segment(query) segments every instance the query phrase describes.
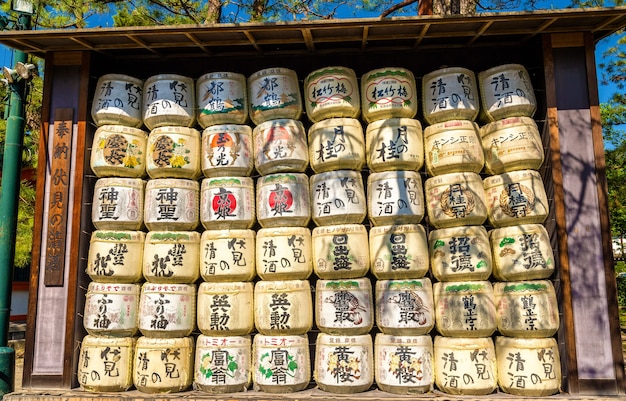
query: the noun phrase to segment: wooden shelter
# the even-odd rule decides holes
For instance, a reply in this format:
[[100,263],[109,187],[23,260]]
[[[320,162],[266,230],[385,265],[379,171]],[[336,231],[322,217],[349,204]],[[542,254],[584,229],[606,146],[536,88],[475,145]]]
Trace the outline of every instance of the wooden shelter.
[[[561,325],[558,335],[563,376],[563,394],[593,396],[624,395],[624,370],[613,262],[594,50],[596,42],[626,26],[626,8],[484,14],[464,17],[425,16],[383,19],[355,19],[323,21],[115,28],[72,30],[0,31],[0,43],[45,59],[42,139],[40,147],[35,232],[23,383],[24,392],[7,395],[7,399],[85,399],[96,395],[75,392],[79,345],[84,333],[82,315],[88,278],[84,272],[91,231],[91,201],[96,177],[90,172],[89,159],[95,128],[89,113],[97,79],[107,73],[120,73],[144,79],[157,74],[175,73],[196,78],[211,71],[234,71],[249,76],[258,69],[280,66],[295,70],[301,78],[318,68],[334,65],[353,68],[359,76],[368,71],[386,66],[399,66],[410,69],[418,78],[443,66],[462,66],[478,72],[500,64],[519,63],[528,69],[537,95],[538,109],[535,115],[545,145],[546,161],[541,171],[549,198],[551,212],[546,225],[550,233],[558,267],[553,280],[558,293]],[[61,206],[65,214],[57,263],[51,263],[45,254],[50,251],[52,210],[48,194],[53,185],[68,194]],[[52,158],[51,148],[60,135],[53,129],[62,123],[68,128],[66,142],[72,153],[67,165],[58,165]],[[271,397],[254,393],[242,393],[241,398],[271,399],[324,399],[311,393]],[[136,392],[118,397],[152,398]],[[186,398],[204,398],[201,392],[190,392]],[[376,395],[361,394],[357,397],[375,399]]]

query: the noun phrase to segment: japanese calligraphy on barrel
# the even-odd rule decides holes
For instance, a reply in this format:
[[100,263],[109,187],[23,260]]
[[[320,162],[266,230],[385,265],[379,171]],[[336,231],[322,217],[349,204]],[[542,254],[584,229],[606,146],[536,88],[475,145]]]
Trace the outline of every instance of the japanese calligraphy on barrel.
[[90,163],[91,168],[97,177],[108,177],[115,176],[119,177],[140,178],[145,175],[146,169],[146,148],[148,135],[142,130],[135,128],[118,125],[105,125],[98,128],[95,133],[91,152]]
[[315,70],[308,74],[304,81],[304,99],[307,116],[312,122],[318,122],[324,119],[339,117],[358,118],[360,114],[360,102],[359,89],[355,72],[351,69],[346,67],[333,66]]
[[143,124],[142,110],[144,81],[127,75],[119,74],[107,74],[100,77],[97,82],[91,110],[92,118],[97,126],[109,124],[140,128]]
[[161,74],[149,77],[145,82],[143,88],[143,104],[142,111],[144,124],[150,130],[163,126],[173,126],[192,127],[196,121],[196,108],[194,82],[193,78],[175,74]]
[[232,72],[212,72],[203,75],[196,80],[196,103],[198,107],[197,121],[202,128],[206,128],[213,125],[224,124],[244,124],[248,117],[248,103],[246,85],[246,78],[244,75]]

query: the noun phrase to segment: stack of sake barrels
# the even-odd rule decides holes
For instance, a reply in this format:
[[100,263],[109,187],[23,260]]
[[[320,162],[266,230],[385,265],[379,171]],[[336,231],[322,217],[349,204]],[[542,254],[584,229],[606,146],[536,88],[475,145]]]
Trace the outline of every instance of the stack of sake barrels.
[[369,245],[371,272],[376,278],[376,322],[380,332],[375,335],[375,375],[378,388],[391,393],[412,394],[428,392],[433,389],[434,375],[432,360],[433,348],[430,332],[434,325],[432,285],[430,279],[425,277],[429,267],[426,231],[421,224],[425,213],[422,179],[420,173],[424,163],[423,134],[420,122],[416,120],[418,97],[414,75],[404,68],[385,68],[370,71],[364,74],[361,81],[363,119],[368,122],[366,133],[366,156],[370,173],[368,177],[368,216],[370,224]]
[[333,66],[312,71],[304,80],[305,104],[308,118],[313,123],[308,132],[311,169],[315,172],[310,176],[311,214],[315,227],[312,233],[313,269],[318,279],[315,285],[315,318],[317,330],[314,376],[319,389],[334,393],[353,393],[368,390],[373,384],[373,352],[372,341],[369,333],[373,326],[374,317],[371,281],[366,276],[369,270],[368,235],[364,221],[367,214],[365,188],[361,171],[365,163],[364,150],[364,133],[359,119],[360,111],[359,87],[354,71],[348,68]]
[[146,282],[142,285],[139,315],[139,329],[142,335],[137,341],[133,373],[135,387],[140,391],[150,393],[178,392],[186,390],[192,383],[194,339],[190,336],[196,327],[196,282],[199,276],[200,234],[195,230],[199,225],[199,211],[200,195],[198,179],[200,175],[200,133],[196,128],[194,80],[180,75],[164,74],[150,77],[145,81],[143,93],[143,122],[150,131],[146,151],[146,171],[150,179],[146,183],[144,206],[144,223],[147,229],[143,255],[143,275]]
[[489,121],[481,130],[486,172],[491,175],[484,179],[484,186],[489,222],[494,228],[490,233],[493,264],[494,286],[497,328],[500,335],[496,337],[495,344],[498,382],[501,389],[510,394],[528,396],[544,396],[557,393],[560,388],[561,377],[559,351],[554,336],[559,326],[558,306],[553,284],[548,279],[554,271],[554,259],[548,233],[542,224],[549,214],[545,188],[538,170],[544,159],[543,147],[536,124],[532,118],[536,108],[534,92],[526,69],[522,65],[510,64],[492,68],[479,74],[483,118]]
[[143,125],[141,112],[143,81],[126,75],[110,74],[101,77],[98,81],[92,110],[93,119],[98,127],[95,133],[91,156],[91,167],[98,179],[95,184],[92,220],[96,229],[91,236],[87,265],[87,272],[92,280],[87,289],[83,323],[88,335],[84,337],[79,358],[78,381],[82,388],[91,391],[125,391],[133,385],[132,364],[134,360],[138,322],[143,253],[145,234],[142,230],[143,225],[144,177],[146,169],[146,146],[148,134],[140,129]]
[[284,68],[271,68],[258,71],[248,77],[250,119],[255,125],[253,132],[254,139],[255,169],[261,175],[257,180],[256,197],[258,222],[261,227],[257,233],[256,262],[257,273],[261,279],[254,286],[254,315],[256,331],[253,346],[253,377],[254,389],[271,393],[285,393],[303,390],[309,385],[311,378],[311,369],[308,333],[312,329],[313,316],[310,284],[308,278],[312,272],[311,259],[311,235],[308,225],[311,217],[307,170],[309,165],[307,140],[304,125],[300,120],[303,108],[299,82],[295,71]]
[[450,394],[476,395],[491,394],[497,387],[494,344],[491,336],[496,329],[494,296],[492,286],[488,280],[493,272],[488,234],[483,224],[488,218],[482,180],[479,174],[483,168],[484,158],[477,125],[474,121],[479,111],[479,96],[474,73],[468,69],[455,67],[437,70],[425,75],[422,81],[422,95],[424,118],[430,125],[424,130],[425,164],[429,177],[424,185],[429,222],[432,230],[429,234],[429,254],[432,274],[437,281],[433,286],[436,327],[438,333],[434,340],[434,364],[436,385],[440,390]]
[[194,384],[197,389],[212,393],[220,393],[244,391],[250,386],[252,365],[250,333],[254,330],[253,301],[253,280],[256,276],[255,265],[255,232],[252,228],[256,222],[254,188],[251,176],[253,168],[252,130],[247,124],[248,114],[246,79],[243,75],[230,72],[213,72],[201,76],[196,83],[196,97],[198,108],[197,121],[203,129],[202,137],[201,166],[204,176],[201,187],[200,220],[205,229],[201,236],[200,259],[200,274],[203,280],[198,286],[198,328],[201,332],[196,341]]

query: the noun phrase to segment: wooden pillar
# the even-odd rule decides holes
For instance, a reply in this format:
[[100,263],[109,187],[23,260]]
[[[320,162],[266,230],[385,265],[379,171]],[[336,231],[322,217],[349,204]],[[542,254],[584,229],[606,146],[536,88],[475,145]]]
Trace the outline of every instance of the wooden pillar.
[[90,56],[89,52],[54,52],[46,57],[45,81],[42,118],[42,132],[39,150],[39,165],[37,179],[37,196],[27,324],[23,384],[23,388],[70,388],[76,386],[77,344],[82,335],[82,324],[77,313],[84,301],[79,278],[85,274],[80,251],[89,241],[89,237],[81,231],[82,224],[89,223],[90,185],[84,185],[84,176],[89,162],[86,156],[87,133]]
[[560,270],[559,275],[562,315],[561,347],[566,391],[573,394],[598,395],[613,395],[624,394],[624,363],[622,353],[609,221],[604,156],[595,70],[593,37],[587,33],[544,35],[544,51],[548,129],[550,138],[550,155],[554,188],[554,200]]

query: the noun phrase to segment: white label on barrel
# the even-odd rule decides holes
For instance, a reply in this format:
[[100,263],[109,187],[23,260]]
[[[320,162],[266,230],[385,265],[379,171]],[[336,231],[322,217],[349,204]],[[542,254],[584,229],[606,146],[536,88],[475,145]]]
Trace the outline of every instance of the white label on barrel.
[[257,384],[268,386],[291,386],[306,383],[310,380],[310,376],[308,343],[299,336],[269,336],[255,335],[255,357],[256,361],[255,365],[254,380]]
[[139,291],[137,285],[129,284],[94,284],[90,285],[85,304],[85,310],[84,325],[87,330],[102,333],[102,334],[119,332],[135,334],[137,327],[138,301],[138,295]]
[[231,237],[217,238],[207,238],[203,235],[201,254],[201,275],[206,279],[213,277],[235,277],[241,280],[248,280],[254,277],[255,267],[255,241],[253,236],[242,236],[233,234]]
[[425,387],[431,386],[434,381],[434,368],[432,362],[433,354],[432,349],[432,345],[427,347],[422,342],[419,344],[412,344],[411,341],[417,341],[420,337],[391,337],[391,341],[398,340],[396,344],[389,344],[381,345],[377,344],[376,349],[376,379],[378,383],[388,386]]
[[96,116],[99,114],[118,114],[122,116],[129,116],[134,120],[141,121],[141,104],[143,87],[132,82],[112,79],[108,80],[99,80],[100,86],[96,91],[94,99],[93,111]]
[[198,337],[196,345],[195,372],[195,381],[199,384],[208,387],[240,385],[245,386],[249,383],[249,376],[251,368],[251,343],[249,337],[208,337],[203,335]]
[[154,188],[146,191],[146,214],[145,221],[152,223],[181,223],[198,221],[198,191],[193,189],[169,187],[163,187],[161,188]]
[[195,296],[190,296],[189,285],[161,284],[152,284],[146,283],[142,292],[141,307],[139,325],[141,330],[158,332],[185,331],[191,332],[195,326]]
[[245,101],[245,79],[236,79],[236,76],[228,73],[219,73],[206,80],[202,81],[202,83],[197,89],[199,110],[200,114],[199,119],[204,115],[210,116],[216,114],[246,114]]
[[362,95],[365,101],[365,111],[370,113],[401,108],[411,109],[416,107],[415,85],[413,79],[406,73],[402,71],[392,70],[388,71],[384,71],[368,76],[364,91]]
[[153,81],[151,85],[146,86],[144,92],[144,120],[153,117],[163,115],[193,116],[195,103],[193,90],[193,86],[190,87],[185,81],[173,79],[163,79]]
[[349,107],[355,103],[354,107],[358,109],[359,95],[355,86],[352,85],[356,83],[356,77],[351,77],[346,69],[336,68],[338,69],[327,69],[320,71],[319,75],[307,77],[306,100],[308,105],[313,113],[320,109],[330,108],[338,106],[345,106]]
[[139,222],[143,214],[140,208],[142,207],[142,194],[139,188],[110,185],[96,188],[96,192],[94,197],[97,202],[97,206],[92,209],[92,217],[94,222],[115,222],[119,223],[126,222]]
[[215,170],[235,167],[247,170],[252,164],[252,152],[251,135],[245,135],[237,130],[229,131],[225,129],[218,132],[205,132],[202,139],[203,143],[202,166],[203,170]]
[[371,142],[368,149],[370,167],[375,166],[377,172],[386,169],[385,164],[412,163],[416,170],[422,167],[424,160],[424,151],[421,131],[417,124],[388,126],[384,125],[374,131],[368,131],[368,137]]
[[[311,193],[313,210],[315,217],[324,217],[348,215],[361,215],[364,217],[366,213],[366,202],[364,189],[360,174],[355,174],[351,171],[346,174],[342,174],[340,170],[336,175],[330,176],[324,180],[314,179],[320,175],[313,176],[313,181],[314,185],[311,189]],[[359,223],[361,219],[354,223]]]
[[493,112],[513,106],[522,105],[534,105],[536,102],[532,85],[525,69],[513,69],[502,70],[493,75],[483,77],[481,86],[483,91],[484,102],[488,108],[487,112]]
[[381,326],[393,329],[415,329],[417,334],[425,334],[429,332],[434,325],[434,310],[432,290],[430,281],[422,280],[405,281],[389,281],[387,285],[383,288],[378,287],[377,298],[377,303],[378,321]]
[[421,180],[414,178],[399,175],[394,177],[385,176],[370,181],[368,198],[373,220],[380,217],[409,216],[418,216],[420,221],[424,214],[424,200]]
[[476,86],[475,77],[462,72],[438,75],[428,82],[423,82],[424,98],[424,107],[426,113],[433,114],[443,111],[462,109],[477,109],[478,92],[476,93]]
[[203,189],[201,211],[201,220],[203,223],[232,221],[235,222],[248,222],[253,223],[255,219],[254,196],[252,182],[247,185],[247,182],[237,178],[217,178],[215,179],[209,179],[208,184]]
[[297,78],[288,70],[283,71],[277,67],[276,69],[266,70],[267,75],[256,76],[249,79],[250,85],[249,92],[250,90],[251,113],[256,114],[268,110],[286,108],[301,108],[300,99],[300,95]]
[[322,285],[317,287],[317,317],[319,326],[336,329],[371,328],[373,321],[373,316],[371,287],[365,286],[357,281],[344,280],[346,281],[324,281]]

